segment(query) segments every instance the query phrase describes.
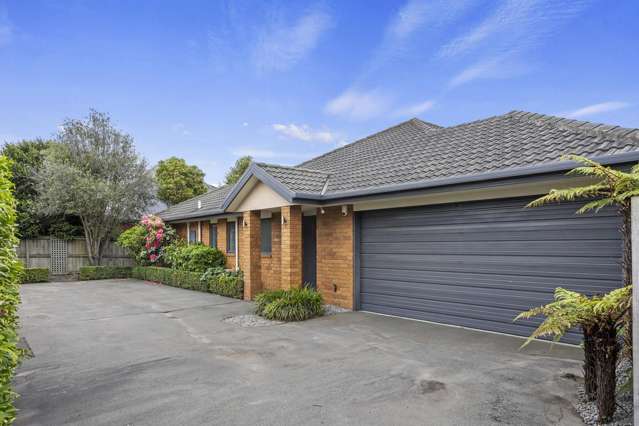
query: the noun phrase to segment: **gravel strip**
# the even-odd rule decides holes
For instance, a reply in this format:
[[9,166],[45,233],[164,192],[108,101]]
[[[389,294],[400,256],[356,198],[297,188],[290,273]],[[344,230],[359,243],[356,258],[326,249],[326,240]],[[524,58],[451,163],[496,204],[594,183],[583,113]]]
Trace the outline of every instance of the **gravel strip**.
[[350,312],[350,310],[336,305],[326,304],[324,306],[324,315],[327,316],[337,314],[339,313]]
[[275,321],[269,320],[254,314],[246,314],[244,315],[240,315],[228,317],[222,320],[224,322],[239,325],[243,327],[259,327],[277,325],[284,323],[280,321]]
[[[626,383],[632,374],[632,362],[626,358],[619,361],[616,372],[617,390],[616,400],[618,405],[612,422],[605,424],[613,426],[625,426],[633,424],[633,398],[632,391],[620,392],[619,388]],[[597,425],[598,410],[594,401],[586,401],[583,385],[578,385],[577,394],[578,392],[578,402],[576,407],[585,424],[590,425]]]

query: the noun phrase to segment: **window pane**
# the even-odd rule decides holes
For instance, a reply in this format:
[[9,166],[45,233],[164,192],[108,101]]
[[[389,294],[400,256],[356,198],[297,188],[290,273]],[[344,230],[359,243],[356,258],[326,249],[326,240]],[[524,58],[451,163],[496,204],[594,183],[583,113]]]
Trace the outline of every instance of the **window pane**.
[[195,230],[190,230],[189,241],[189,243],[195,243],[197,238],[197,231]]
[[265,254],[271,254],[272,247],[271,234],[271,219],[261,219],[261,252]]
[[235,227],[236,223],[234,222],[228,222],[227,225],[227,253],[234,253],[235,251]]
[[214,248],[217,248],[217,225],[215,224],[209,224],[209,236],[210,246]]

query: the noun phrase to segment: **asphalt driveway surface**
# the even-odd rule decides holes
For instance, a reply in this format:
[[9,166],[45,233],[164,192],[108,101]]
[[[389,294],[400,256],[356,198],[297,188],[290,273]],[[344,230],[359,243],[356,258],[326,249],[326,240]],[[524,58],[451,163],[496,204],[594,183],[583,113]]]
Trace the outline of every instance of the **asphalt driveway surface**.
[[23,285],[22,332],[35,356],[21,365],[14,384],[19,395],[17,425],[255,425],[383,425],[582,424],[573,407],[575,383],[571,374],[580,375],[579,351],[571,347],[541,343],[519,352],[521,339],[357,312],[334,315],[303,322],[250,328],[223,321],[227,317],[251,312],[251,303],[134,280],[106,280],[102,281]]

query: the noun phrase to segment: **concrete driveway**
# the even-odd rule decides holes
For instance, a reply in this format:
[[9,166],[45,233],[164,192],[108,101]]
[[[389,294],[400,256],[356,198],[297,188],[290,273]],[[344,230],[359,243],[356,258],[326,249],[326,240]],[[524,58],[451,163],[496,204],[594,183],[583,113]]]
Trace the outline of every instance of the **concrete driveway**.
[[539,343],[520,353],[521,339],[357,312],[334,315],[305,322],[249,328],[222,321],[227,317],[251,312],[252,304],[222,297],[132,280],[93,281],[23,285],[22,332],[36,356],[23,362],[16,378],[19,414],[16,425],[195,425],[206,424],[241,425],[381,425],[582,424],[572,405],[576,397],[573,374],[580,375],[579,351],[571,347]]

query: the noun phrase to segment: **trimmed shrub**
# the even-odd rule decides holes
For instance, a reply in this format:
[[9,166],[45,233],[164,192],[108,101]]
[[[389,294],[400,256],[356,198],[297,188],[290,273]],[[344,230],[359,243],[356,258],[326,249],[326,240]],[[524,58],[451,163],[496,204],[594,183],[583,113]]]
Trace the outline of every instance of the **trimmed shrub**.
[[13,391],[11,385],[15,370],[20,360],[22,352],[18,347],[18,307],[20,303],[19,284],[21,276],[22,265],[17,259],[15,248],[18,244],[18,240],[16,236],[16,202],[13,195],[14,186],[11,181],[11,162],[4,156],[0,156],[0,424],[5,425],[11,424],[15,418],[16,411],[13,404],[16,395]]
[[79,279],[82,280],[95,280],[106,279],[129,278],[131,274],[132,267],[97,266],[86,266],[80,268]]
[[229,271],[217,266],[216,268],[210,268],[201,276],[201,281],[206,283],[208,287],[208,291],[212,293],[228,297],[241,298],[243,297],[243,276],[241,271]]
[[205,277],[202,273],[159,267],[143,267],[140,266],[132,268],[131,277],[138,279],[156,282],[175,287],[217,294],[224,296],[242,299],[243,295],[243,281],[241,273],[236,273],[226,272],[222,274],[210,274]]
[[220,267],[224,267],[226,263],[226,258],[223,252],[216,248],[206,246],[200,243],[196,244],[187,244],[180,240],[172,244],[165,249],[165,259],[169,266],[173,269],[203,273],[210,268]]
[[49,268],[24,268],[21,274],[21,283],[34,283],[49,282]]
[[278,290],[266,293],[262,298],[258,294],[259,302],[256,311],[259,315],[271,320],[286,321],[303,321],[324,314],[322,296],[316,291],[312,289],[304,287],[304,288],[285,290]]

